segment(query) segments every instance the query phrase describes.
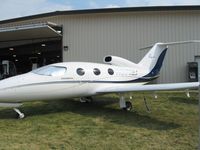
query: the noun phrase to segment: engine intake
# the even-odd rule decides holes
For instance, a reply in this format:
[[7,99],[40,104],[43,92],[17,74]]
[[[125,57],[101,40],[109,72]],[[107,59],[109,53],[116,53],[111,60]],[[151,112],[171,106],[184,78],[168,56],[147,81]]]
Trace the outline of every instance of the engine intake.
[[112,56],[106,56],[104,61],[107,63],[112,61]]
[[116,56],[105,56],[104,59],[104,63],[105,63],[118,66],[128,67],[132,67],[136,65],[136,64],[126,59]]

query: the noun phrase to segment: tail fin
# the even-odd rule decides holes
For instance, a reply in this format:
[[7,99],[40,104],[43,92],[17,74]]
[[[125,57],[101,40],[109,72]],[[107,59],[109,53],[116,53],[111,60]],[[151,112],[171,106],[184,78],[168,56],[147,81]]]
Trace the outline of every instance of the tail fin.
[[149,77],[156,76],[158,75],[162,66],[164,58],[168,48],[168,46],[163,44],[164,43],[156,43],[150,50],[143,58],[138,64],[142,67],[149,72],[147,76]]
[[153,46],[148,47],[144,48],[144,49],[152,47],[150,50],[143,58],[138,64],[139,66],[144,68],[144,69],[148,71],[148,74],[144,77],[150,77],[157,76],[159,73],[163,63],[164,58],[168,48],[168,45],[186,44],[189,43],[199,43],[200,41],[196,40],[192,40],[190,41],[181,41],[177,42],[163,43],[157,43]]

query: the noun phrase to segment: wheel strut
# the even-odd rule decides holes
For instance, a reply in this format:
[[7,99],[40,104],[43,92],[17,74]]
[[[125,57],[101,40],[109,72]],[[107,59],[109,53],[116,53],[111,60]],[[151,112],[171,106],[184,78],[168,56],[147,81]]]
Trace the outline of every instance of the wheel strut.
[[14,110],[18,115],[18,116],[19,119],[23,119],[25,117],[24,113],[22,113],[19,109],[15,108],[13,108]]

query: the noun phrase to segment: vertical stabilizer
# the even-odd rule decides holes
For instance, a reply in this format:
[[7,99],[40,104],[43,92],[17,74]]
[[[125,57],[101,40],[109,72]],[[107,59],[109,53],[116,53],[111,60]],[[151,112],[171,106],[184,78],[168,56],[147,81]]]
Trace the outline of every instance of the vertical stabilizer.
[[163,61],[165,57],[166,52],[168,48],[167,45],[166,45],[162,43],[156,43],[150,50],[143,58],[139,63],[138,63],[140,67],[142,67],[149,72],[146,76],[150,77],[157,76],[159,73],[163,63]]
[[[146,77],[154,77],[158,75],[162,66],[164,58],[168,48],[168,45],[176,45],[181,44],[196,43],[200,43],[200,41],[198,40],[190,40],[188,41],[181,41],[165,43],[156,43],[150,50],[143,58],[138,64],[139,66],[140,67],[147,71],[147,75],[144,76]],[[148,46],[147,48],[149,48]]]

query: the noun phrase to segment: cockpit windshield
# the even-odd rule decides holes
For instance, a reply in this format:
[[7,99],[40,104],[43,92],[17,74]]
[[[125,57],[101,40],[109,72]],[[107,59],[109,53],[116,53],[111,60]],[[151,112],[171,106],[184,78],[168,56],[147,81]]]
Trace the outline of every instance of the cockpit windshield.
[[50,76],[60,76],[64,75],[67,69],[65,67],[55,66],[45,66],[43,67],[42,67],[32,71],[31,72],[36,74]]

